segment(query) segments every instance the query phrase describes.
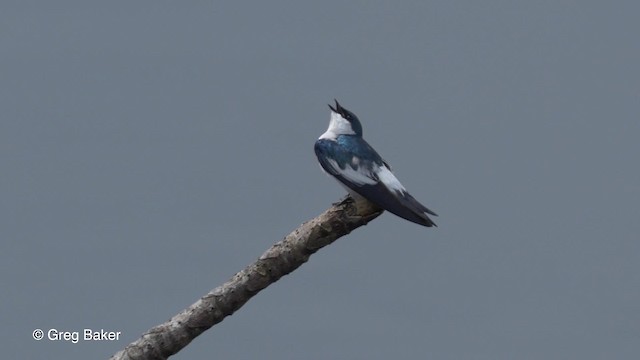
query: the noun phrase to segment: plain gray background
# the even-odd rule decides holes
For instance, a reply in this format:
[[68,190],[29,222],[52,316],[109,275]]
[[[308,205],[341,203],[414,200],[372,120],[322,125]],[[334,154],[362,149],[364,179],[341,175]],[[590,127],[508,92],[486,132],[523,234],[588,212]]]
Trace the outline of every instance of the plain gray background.
[[[635,1],[597,1],[253,2],[115,1],[105,2],[4,2],[0,11],[1,207],[0,280],[2,284],[0,337],[6,359],[106,359],[151,327],[163,322],[257,258],[269,246],[343,196],[344,190],[320,171],[311,147],[329,123],[328,103],[335,98],[361,118],[366,139],[383,155],[412,194],[439,214],[437,229],[426,229],[387,213],[312,257],[310,262],[253,298],[240,311],[193,341],[175,359],[329,359],[631,359],[640,356],[640,173],[638,157],[640,153],[640,5]],[[121,341],[73,343],[32,340],[34,328],[80,331],[85,327],[123,332]]]

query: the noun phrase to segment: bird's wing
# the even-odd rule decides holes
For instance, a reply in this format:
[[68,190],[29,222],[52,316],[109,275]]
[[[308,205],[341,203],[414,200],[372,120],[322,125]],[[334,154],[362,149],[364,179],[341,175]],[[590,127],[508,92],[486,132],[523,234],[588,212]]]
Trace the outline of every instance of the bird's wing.
[[435,213],[427,208],[410,195],[387,166],[386,163],[378,164],[370,164],[373,166],[352,166],[348,164],[343,168],[339,166],[338,162],[326,156],[317,155],[322,167],[325,171],[333,176],[350,189],[376,204],[382,208],[410,221],[429,227],[436,225],[425,213],[437,216]]

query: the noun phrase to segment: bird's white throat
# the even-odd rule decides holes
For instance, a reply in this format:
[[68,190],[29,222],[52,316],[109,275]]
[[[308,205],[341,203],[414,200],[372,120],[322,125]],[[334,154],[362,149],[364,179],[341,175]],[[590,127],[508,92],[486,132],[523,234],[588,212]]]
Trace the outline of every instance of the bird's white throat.
[[326,132],[321,135],[319,139],[325,139],[334,140],[340,135],[354,135],[355,133],[352,127],[350,122],[345,119],[338,113],[332,111],[331,114],[329,126]]

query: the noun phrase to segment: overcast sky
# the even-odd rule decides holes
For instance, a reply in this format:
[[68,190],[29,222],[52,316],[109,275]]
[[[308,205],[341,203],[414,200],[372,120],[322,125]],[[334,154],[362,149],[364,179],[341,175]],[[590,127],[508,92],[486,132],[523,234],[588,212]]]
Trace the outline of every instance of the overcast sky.
[[[438,213],[437,228],[424,228],[387,213],[311,257],[310,262],[253,298],[242,309],[192,342],[174,359],[631,359],[640,356],[640,41],[639,3],[632,1],[492,1],[219,2],[137,1],[80,2],[62,1],[5,2],[0,13],[0,224],[1,340],[6,359],[105,359],[232,276],[279,239],[344,196],[344,190],[319,169],[312,144],[328,125],[328,104],[335,98],[360,117],[366,138],[392,166],[397,176],[416,198]],[[81,331],[85,328],[122,332],[119,341],[35,341],[31,332],[39,330]]]

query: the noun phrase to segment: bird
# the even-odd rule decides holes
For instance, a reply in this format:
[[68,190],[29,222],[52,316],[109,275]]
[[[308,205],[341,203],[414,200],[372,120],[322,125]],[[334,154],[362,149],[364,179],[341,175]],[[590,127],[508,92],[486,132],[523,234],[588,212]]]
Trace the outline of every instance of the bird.
[[363,130],[359,119],[354,113],[346,109],[335,100],[335,106],[328,104],[331,111],[328,129],[318,139],[314,145],[314,150],[322,169],[337,180],[351,195],[356,201],[363,197],[379,207],[407,220],[426,227],[437,226],[427,215],[438,215],[423,205],[410,194],[392,172],[389,165],[363,137]]

